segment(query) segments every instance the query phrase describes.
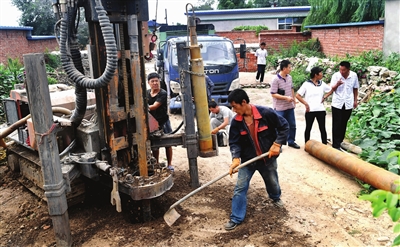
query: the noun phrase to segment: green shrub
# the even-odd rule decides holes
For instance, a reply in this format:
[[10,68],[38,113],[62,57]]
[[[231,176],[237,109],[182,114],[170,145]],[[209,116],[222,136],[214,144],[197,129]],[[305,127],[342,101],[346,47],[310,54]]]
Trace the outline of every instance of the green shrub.
[[258,36],[261,31],[264,30],[268,30],[268,27],[263,25],[259,25],[257,26],[240,26],[233,28],[232,32],[233,31],[251,31],[251,30],[256,32],[256,36]]

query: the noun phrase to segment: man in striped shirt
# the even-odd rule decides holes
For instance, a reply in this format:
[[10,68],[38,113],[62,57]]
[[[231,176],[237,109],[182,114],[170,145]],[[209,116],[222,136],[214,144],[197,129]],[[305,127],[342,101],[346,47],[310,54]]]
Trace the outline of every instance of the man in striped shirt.
[[301,147],[295,143],[296,129],[296,124],[295,115],[294,111],[296,102],[295,97],[292,80],[292,77],[289,75],[291,71],[291,62],[288,60],[283,60],[280,64],[280,71],[277,75],[272,81],[271,86],[271,93],[273,100],[273,107],[277,113],[279,115],[283,117],[288,121],[290,129],[288,136],[288,146],[298,149]]

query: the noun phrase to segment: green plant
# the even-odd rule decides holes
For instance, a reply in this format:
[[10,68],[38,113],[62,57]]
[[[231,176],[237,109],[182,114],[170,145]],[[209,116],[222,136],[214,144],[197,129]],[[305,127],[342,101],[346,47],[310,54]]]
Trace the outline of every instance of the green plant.
[[7,57],[7,63],[5,67],[8,71],[11,76],[12,87],[13,86],[16,84],[21,82],[21,80],[19,77],[20,75],[24,73],[24,68],[22,64],[19,60],[18,58],[13,59],[9,57],[8,59]]
[[396,150],[400,150],[400,135],[398,131],[400,128],[400,120],[398,116],[400,115],[400,86],[388,93],[382,93],[374,95],[370,101],[359,106],[353,111],[353,114],[348,124],[346,137],[355,144],[360,146],[363,150],[359,157],[365,160],[397,174],[400,172],[400,165],[395,157],[388,158],[390,153]]
[[309,73],[306,72],[306,66],[297,66],[292,70],[290,74],[292,77],[293,83],[293,87],[295,92],[299,89],[302,84],[309,79]]
[[[383,212],[387,211],[388,214],[393,222],[398,222],[400,218],[400,206],[399,194],[400,186],[398,186],[395,194],[387,191],[381,190],[374,190],[371,194],[367,195],[363,195],[358,198],[362,200],[366,200],[371,202],[371,206],[373,210],[372,213],[375,218],[381,216]],[[392,246],[396,246],[400,245],[400,234],[394,240]],[[400,223],[398,223],[394,226],[393,231],[395,233],[400,233]],[[399,182],[396,184],[400,184]]]
[[257,26],[240,26],[233,28],[232,32],[233,31],[246,31],[250,30],[255,31],[256,36],[258,36],[261,31],[264,30],[268,30],[268,27],[263,25],[259,25]]
[[45,61],[46,65],[46,71],[50,71],[53,72],[57,69],[60,68],[61,63],[60,56],[58,55],[52,54],[48,52],[50,51],[46,51],[44,54]]

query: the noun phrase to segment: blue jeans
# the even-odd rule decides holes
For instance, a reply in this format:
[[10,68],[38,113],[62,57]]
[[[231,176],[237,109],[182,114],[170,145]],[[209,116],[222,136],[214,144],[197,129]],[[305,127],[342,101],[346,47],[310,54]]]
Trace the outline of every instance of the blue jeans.
[[275,158],[269,165],[262,164],[258,164],[250,167],[246,166],[238,170],[238,179],[234,190],[234,194],[232,200],[232,212],[230,216],[230,220],[238,224],[243,222],[246,214],[247,202],[247,192],[249,187],[250,181],[253,175],[256,170],[260,173],[264,181],[268,195],[272,200],[276,200],[280,198],[281,191],[278,179],[277,166],[277,162]]
[[288,144],[293,144],[295,143],[296,129],[296,122],[295,118],[294,107],[293,109],[289,109],[282,111],[276,111],[277,114],[283,117],[287,120],[290,130],[289,128],[288,140]]

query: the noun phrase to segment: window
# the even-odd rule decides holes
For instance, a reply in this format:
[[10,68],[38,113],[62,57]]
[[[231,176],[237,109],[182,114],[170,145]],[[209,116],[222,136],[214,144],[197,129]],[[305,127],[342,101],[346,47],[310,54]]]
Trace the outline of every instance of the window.
[[295,24],[302,24],[304,17],[295,17],[293,18],[279,18],[278,21],[278,28],[279,30],[283,30],[292,29],[292,25]]

